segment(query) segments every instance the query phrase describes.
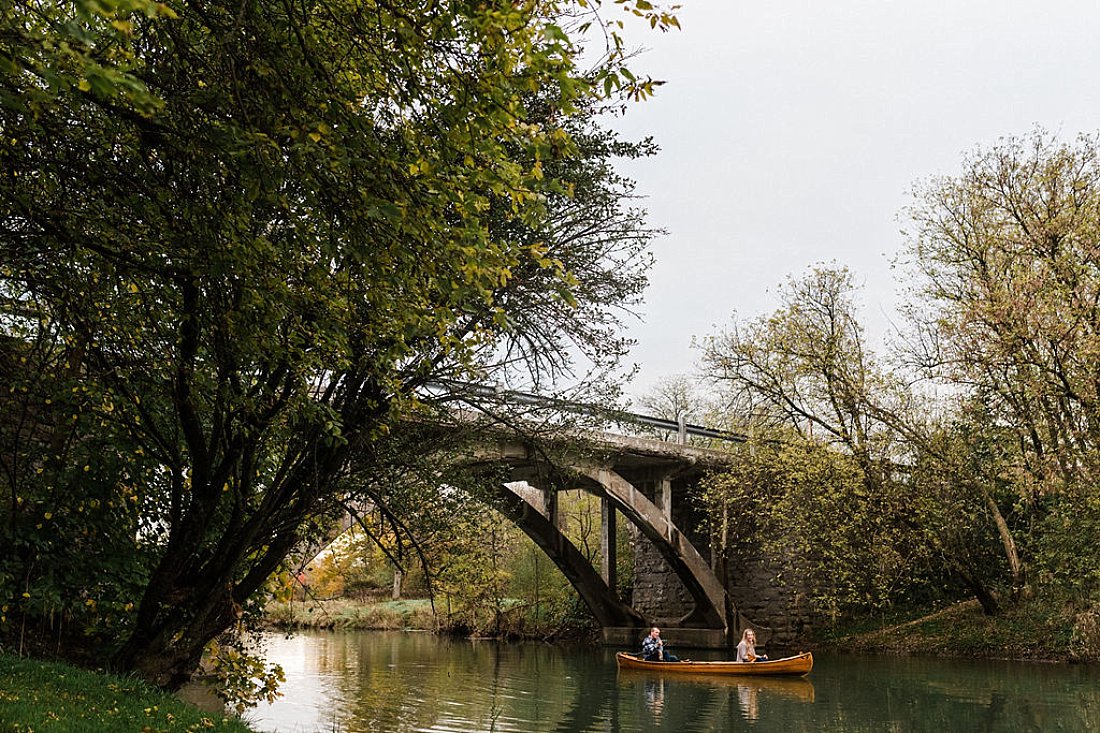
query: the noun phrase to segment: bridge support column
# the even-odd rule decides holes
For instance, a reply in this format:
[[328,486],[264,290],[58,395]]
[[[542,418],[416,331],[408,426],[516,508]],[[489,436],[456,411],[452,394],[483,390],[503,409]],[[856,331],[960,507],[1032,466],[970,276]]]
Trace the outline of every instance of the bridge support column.
[[672,505],[673,499],[671,478],[666,476],[660,478],[656,481],[655,492],[656,502],[660,508],[662,513],[665,518],[671,521],[673,514],[673,509]]
[[615,593],[617,586],[616,509],[607,497],[601,497],[601,574],[610,589]]
[[496,508],[523,530],[554,562],[574,587],[602,627],[615,627],[642,628],[647,621],[642,615],[619,599],[615,589],[607,584],[589,559],[562,533],[560,529],[532,499],[540,503],[545,496],[515,484],[494,484],[497,494]]
[[562,529],[562,524],[559,509],[557,491],[545,487],[542,491],[546,518],[554,527],[560,530]]

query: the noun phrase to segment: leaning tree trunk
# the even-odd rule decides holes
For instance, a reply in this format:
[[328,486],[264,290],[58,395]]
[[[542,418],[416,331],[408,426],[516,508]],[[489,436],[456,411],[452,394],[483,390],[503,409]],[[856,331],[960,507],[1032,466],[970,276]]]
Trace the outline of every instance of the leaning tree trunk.
[[238,622],[245,602],[262,587],[296,543],[296,535],[287,532],[270,543],[250,565],[250,569],[242,579],[234,581],[232,574],[241,564],[217,557],[191,573],[181,574],[162,564],[157,573],[158,582],[151,584],[143,601],[136,628],[112,660],[112,667],[123,672],[134,673],[152,684],[170,690],[177,689],[189,680],[200,664],[203,652],[209,642]]
[[185,607],[195,605],[195,597],[180,598],[176,615],[169,606],[164,608],[165,618],[157,623],[136,630],[113,660],[115,669],[135,674],[150,683],[162,688],[174,690],[186,683],[200,664],[204,649],[209,642],[234,622],[235,616],[231,593],[221,592],[207,597],[202,604],[208,608],[200,617],[184,619]]
[[139,607],[134,631],[112,659],[112,667],[121,672],[133,672],[159,687],[174,689],[185,683],[199,666],[205,645],[239,621],[246,600],[260,590],[298,543],[300,527],[315,511],[342,466],[346,445],[299,462],[285,474],[283,482],[257,495],[247,514],[235,510],[229,523],[220,523],[210,505],[196,502],[172,529],[168,545],[147,586]]
[[992,616],[999,614],[1001,609],[999,601],[990,589],[967,562],[955,558],[949,558],[949,565],[951,569],[962,581],[978,601],[985,615]]
[[1026,583],[1024,568],[1017,549],[1013,535],[998,505],[986,487],[982,485],[978,487],[984,502],[996,525],[1006,559],[1010,570],[1013,595],[1017,596],[1022,593]]

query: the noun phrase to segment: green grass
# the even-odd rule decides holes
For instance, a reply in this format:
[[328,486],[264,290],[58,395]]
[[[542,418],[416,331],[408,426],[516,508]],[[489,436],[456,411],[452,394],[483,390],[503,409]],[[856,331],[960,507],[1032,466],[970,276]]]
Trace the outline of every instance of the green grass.
[[0,655],[0,733],[201,733],[207,731],[235,733],[251,733],[251,729],[235,717],[206,713],[166,693],[133,679],[83,670],[63,664]]
[[312,629],[349,631],[356,630],[410,630],[497,636],[507,638],[591,640],[595,636],[591,621],[586,617],[572,620],[564,617],[549,618],[544,605],[542,618],[535,618],[532,609],[516,599],[504,599],[499,619],[483,613],[479,624],[467,614],[457,613],[453,616],[433,612],[430,601],[421,598],[391,601],[362,601],[347,599],[310,600],[288,603],[270,603],[265,610],[265,622],[272,627],[285,630]]
[[289,629],[300,628],[354,630],[392,630],[409,629],[434,630],[439,626],[428,600],[416,599],[366,603],[342,599],[324,600],[296,601],[292,603],[271,603],[266,610],[266,621],[276,627]]

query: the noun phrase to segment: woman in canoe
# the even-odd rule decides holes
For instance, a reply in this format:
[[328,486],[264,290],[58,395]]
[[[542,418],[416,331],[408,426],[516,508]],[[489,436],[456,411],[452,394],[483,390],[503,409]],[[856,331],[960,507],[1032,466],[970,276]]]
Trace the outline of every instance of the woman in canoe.
[[737,646],[737,651],[736,662],[745,662],[768,661],[767,655],[757,655],[755,648],[756,639],[754,630],[750,628],[746,628],[743,632],[741,640]]

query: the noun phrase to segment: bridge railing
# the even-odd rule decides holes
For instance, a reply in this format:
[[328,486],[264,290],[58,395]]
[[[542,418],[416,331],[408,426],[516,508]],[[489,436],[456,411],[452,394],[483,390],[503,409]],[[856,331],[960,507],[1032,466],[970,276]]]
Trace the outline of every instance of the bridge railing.
[[534,406],[593,417],[624,428],[632,427],[657,429],[676,436],[676,443],[685,444],[689,436],[729,442],[745,442],[749,438],[745,434],[688,423],[684,414],[679,415],[677,420],[673,420],[626,411],[590,405],[553,397],[465,382],[433,382],[428,389],[491,399],[499,403]]

